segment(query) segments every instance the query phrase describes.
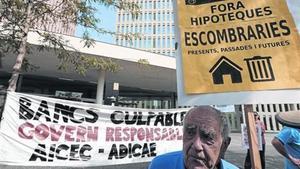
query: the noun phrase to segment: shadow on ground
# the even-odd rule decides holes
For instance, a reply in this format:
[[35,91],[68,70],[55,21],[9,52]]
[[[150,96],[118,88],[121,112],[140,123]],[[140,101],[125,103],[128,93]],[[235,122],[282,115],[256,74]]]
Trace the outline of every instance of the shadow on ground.
[[[239,153],[231,151],[227,151],[225,155],[225,160],[233,164],[234,164],[241,169],[243,169],[246,153]],[[266,155],[265,158],[266,158],[265,167],[267,169],[282,169],[284,161],[282,157],[280,157],[272,155]]]

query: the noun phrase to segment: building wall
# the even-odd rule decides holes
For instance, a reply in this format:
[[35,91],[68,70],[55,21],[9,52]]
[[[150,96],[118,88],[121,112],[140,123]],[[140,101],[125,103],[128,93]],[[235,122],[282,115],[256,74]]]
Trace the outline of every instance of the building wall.
[[[40,19],[35,22],[32,28],[35,29],[43,30],[60,34],[68,35],[72,36],[75,35],[76,25],[76,23],[73,23],[69,21],[60,19],[58,18],[53,18],[52,16],[48,15],[46,15],[45,19]],[[59,4],[63,0],[48,0],[48,3],[55,6]],[[56,9],[59,10],[68,6],[63,5],[59,5],[61,6]]]
[[175,50],[174,20],[173,4],[172,0],[129,0],[130,2],[134,2],[138,4],[141,9],[141,13],[137,19],[133,18],[128,12],[120,10],[118,12],[117,10],[116,31],[124,34],[127,33],[138,33],[140,38],[136,38],[131,41],[125,40],[125,38],[119,37],[116,38],[116,44],[123,46],[131,47],[141,49],[152,52],[170,56],[174,56]]

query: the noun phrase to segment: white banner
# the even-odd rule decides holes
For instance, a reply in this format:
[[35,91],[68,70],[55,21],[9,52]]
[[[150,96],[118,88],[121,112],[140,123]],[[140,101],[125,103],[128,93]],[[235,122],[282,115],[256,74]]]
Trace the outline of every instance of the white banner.
[[155,156],[168,152],[182,150],[182,124],[184,116],[189,109],[167,109],[157,110],[103,106],[98,105],[36,96],[32,95],[9,92],[7,98],[0,127],[0,164],[11,165],[34,166],[73,166],[71,167],[93,166],[145,162],[149,161]]

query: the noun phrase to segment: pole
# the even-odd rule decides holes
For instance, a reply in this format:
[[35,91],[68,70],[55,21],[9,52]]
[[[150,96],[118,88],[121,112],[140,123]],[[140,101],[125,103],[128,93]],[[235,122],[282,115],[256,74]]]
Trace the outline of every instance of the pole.
[[101,70],[100,69],[98,76],[97,89],[96,100],[96,104],[101,104],[102,106],[103,102],[103,93],[104,89],[105,75],[105,71]]
[[261,169],[261,163],[259,151],[258,146],[258,140],[256,132],[256,127],[253,110],[253,106],[251,105],[245,105],[244,107],[245,109],[246,121],[248,137],[250,154],[251,159],[251,163],[252,169]]

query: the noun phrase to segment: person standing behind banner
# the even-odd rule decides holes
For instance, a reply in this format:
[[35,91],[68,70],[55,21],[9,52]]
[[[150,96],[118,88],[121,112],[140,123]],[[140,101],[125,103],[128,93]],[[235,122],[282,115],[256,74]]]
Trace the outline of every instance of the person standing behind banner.
[[225,114],[220,112],[216,109],[209,106],[199,106],[188,111],[186,115],[184,120],[183,133],[183,151],[178,151],[165,154],[156,157],[152,161],[148,169],[237,169],[239,168],[230,163],[223,160],[225,152],[230,143],[231,139],[229,136],[229,128],[227,120]]
[[[254,116],[256,125],[259,127],[260,127],[261,131],[262,143],[262,150],[259,151],[260,155],[261,165],[262,169],[265,169],[265,143],[266,145],[265,136],[265,127],[264,123],[260,120],[260,117],[257,112],[254,112]],[[251,169],[251,165],[250,152],[248,148],[247,153],[244,164],[244,168],[247,169]]]

